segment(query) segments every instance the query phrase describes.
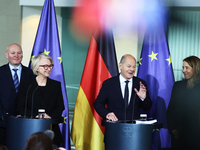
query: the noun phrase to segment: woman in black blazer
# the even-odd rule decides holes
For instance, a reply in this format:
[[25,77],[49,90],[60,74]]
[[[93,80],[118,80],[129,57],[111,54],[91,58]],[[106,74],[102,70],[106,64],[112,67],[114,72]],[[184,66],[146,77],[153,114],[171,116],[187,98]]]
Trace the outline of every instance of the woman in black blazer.
[[[33,71],[33,72],[36,76],[32,79],[28,81],[23,83],[19,92],[18,101],[17,100],[18,105],[17,110],[19,115],[24,116],[27,118],[37,118],[39,117],[38,112],[39,109],[44,109],[45,111],[44,118],[60,118],[64,109],[64,105],[63,100],[61,88],[61,83],[57,81],[50,79],[49,76],[53,68],[53,61],[51,57],[47,55],[42,54],[38,54],[40,55],[34,57],[31,64]],[[61,141],[62,138],[58,125],[57,125],[53,127],[53,131],[55,132],[55,138],[53,138],[57,141],[53,142],[58,145],[62,140]],[[57,137],[58,133],[60,135]]]
[[175,82],[172,92],[170,101],[167,112],[167,118],[168,128],[171,135],[172,145],[172,150],[200,150],[200,59],[195,56],[191,56],[186,58],[183,61],[183,68],[182,72],[183,72],[185,78],[183,80]]

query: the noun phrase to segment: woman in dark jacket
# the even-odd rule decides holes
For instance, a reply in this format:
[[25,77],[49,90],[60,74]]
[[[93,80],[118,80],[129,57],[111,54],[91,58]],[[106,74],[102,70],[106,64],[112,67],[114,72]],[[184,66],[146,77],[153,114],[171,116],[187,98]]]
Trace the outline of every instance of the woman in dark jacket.
[[171,135],[172,143],[172,149],[175,150],[199,150],[200,148],[200,59],[195,56],[191,56],[186,58],[183,61],[183,69],[182,71],[184,75],[185,79],[184,80],[175,82],[174,86],[172,91],[171,98],[167,112],[167,118],[168,128]]
[[[20,88],[17,104],[18,102],[18,114],[27,118],[37,118],[39,117],[38,110],[40,109],[44,109],[45,111],[44,118],[60,118],[64,109],[64,105],[63,100],[61,88],[61,83],[57,81],[50,79],[49,76],[53,68],[53,61],[51,57],[47,55],[42,54],[38,54],[40,55],[34,57],[32,61],[32,67],[33,71],[36,76],[32,79],[26,82],[25,81],[23,85],[21,85],[21,90]],[[62,141],[62,137],[58,125],[53,125],[53,129],[55,133],[55,136],[54,143],[58,145]]]

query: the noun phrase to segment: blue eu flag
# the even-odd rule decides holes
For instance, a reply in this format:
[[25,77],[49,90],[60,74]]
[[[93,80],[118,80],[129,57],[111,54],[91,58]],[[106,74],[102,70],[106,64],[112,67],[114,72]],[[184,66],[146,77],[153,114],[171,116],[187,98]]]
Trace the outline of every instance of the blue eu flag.
[[54,4],[53,0],[45,0],[39,24],[35,41],[32,52],[31,58],[41,53],[51,56],[53,58],[54,66],[54,67],[50,75],[50,78],[61,82],[63,98],[65,106],[65,109],[62,114],[65,119],[64,124],[63,122],[60,126],[61,132],[63,136],[65,142],[62,146],[66,148],[68,150],[70,150],[69,126],[69,120],[68,105],[66,89],[63,71],[62,61],[61,52],[58,33],[56,17],[55,11]]
[[158,123],[163,123],[163,128],[159,130],[161,131],[160,132],[156,131],[153,136],[152,143],[152,149],[169,148],[171,144],[170,137],[167,127],[166,116],[166,111],[170,100],[172,88],[174,83],[174,77],[172,67],[171,57],[170,54],[168,44],[165,33],[164,25],[163,24],[159,24],[159,28],[148,30],[148,28],[144,38],[144,40],[141,55],[139,62],[138,77],[143,79],[147,82],[148,88],[149,93],[152,101],[152,107],[150,111],[146,112],[148,115],[148,117],[152,117],[157,119]]

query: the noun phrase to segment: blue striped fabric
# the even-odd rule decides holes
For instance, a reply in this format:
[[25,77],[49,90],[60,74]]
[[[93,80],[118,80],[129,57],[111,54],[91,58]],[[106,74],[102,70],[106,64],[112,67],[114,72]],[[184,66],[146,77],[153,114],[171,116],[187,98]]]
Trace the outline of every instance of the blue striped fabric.
[[14,85],[16,90],[16,94],[18,92],[19,82],[18,75],[17,74],[17,70],[19,69],[11,69],[15,72],[14,77],[13,81],[14,79]]

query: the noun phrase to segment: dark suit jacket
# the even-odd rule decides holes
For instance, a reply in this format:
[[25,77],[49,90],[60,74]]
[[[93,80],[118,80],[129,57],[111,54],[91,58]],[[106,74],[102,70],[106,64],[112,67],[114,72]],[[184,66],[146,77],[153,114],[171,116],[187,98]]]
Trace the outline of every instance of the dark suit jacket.
[[[18,114],[22,115],[23,117],[25,114],[25,106],[27,106],[26,112],[26,116],[27,118],[31,117],[31,113],[34,119],[38,114],[38,109],[45,109],[45,113],[49,115],[52,119],[56,118],[60,118],[64,109],[64,105],[61,87],[61,83],[57,81],[47,78],[47,81],[46,86],[38,86],[36,79],[36,77],[35,77],[30,80],[22,84],[20,89],[18,98],[17,99],[18,105],[17,110]],[[52,130],[54,131],[55,135],[54,140],[54,144],[58,145],[63,142],[62,136],[58,125],[54,124],[53,126],[52,124]],[[27,100],[27,105],[26,103]],[[32,112],[33,109],[33,114]]]
[[18,103],[18,111],[20,115],[24,116],[25,108],[25,104],[27,100],[27,105],[26,116],[29,117],[31,116],[32,104],[33,102],[33,116],[34,118],[37,114],[38,116],[38,109],[45,109],[45,113],[46,113],[52,118],[57,118],[61,117],[62,113],[64,109],[64,105],[62,93],[61,88],[61,83],[57,81],[47,78],[47,81],[46,86],[42,87],[43,86],[38,86],[37,82],[35,77],[28,81],[23,83],[19,92],[19,95],[17,99]]
[[[106,119],[106,115],[111,112],[114,112],[116,116],[119,120],[124,120],[125,118],[125,103],[122,95],[119,78],[119,75],[111,78],[110,78],[103,82],[102,87],[93,105],[98,114],[104,119]],[[134,110],[134,119],[136,119],[140,117],[140,108],[143,108],[144,110],[148,110],[151,108],[152,102],[149,96],[149,94],[147,90],[147,95],[143,102],[137,95],[136,96],[135,95],[134,87],[135,89],[136,87],[139,92],[140,82],[139,84],[140,80],[144,85],[147,88],[146,82],[143,80],[139,78],[135,77],[133,77],[133,82],[131,99],[129,105],[126,109],[126,118],[127,120],[131,120],[132,119],[133,109],[133,103],[134,95],[135,97]],[[107,103],[107,109],[105,106]]]
[[187,80],[181,80],[183,81],[178,81],[174,84],[173,88],[169,105],[167,111],[167,118],[168,128],[171,135],[173,130],[177,130],[178,132],[179,140],[183,141],[182,145],[184,148],[182,149],[191,149],[193,150],[200,149],[200,141],[199,143],[200,137],[200,83],[194,85],[193,89],[188,89],[187,86]]
[[[9,66],[9,64],[7,64],[0,67],[0,118],[3,118],[1,117],[6,115],[7,112],[10,115],[15,115],[15,111],[14,113],[15,107],[15,102],[17,95],[16,91],[15,90],[14,84],[11,72]],[[20,82],[19,89],[20,90],[21,83],[30,79],[33,77],[33,73],[31,69],[26,67],[22,65],[22,69]],[[5,127],[5,123],[0,119],[0,127]]]

